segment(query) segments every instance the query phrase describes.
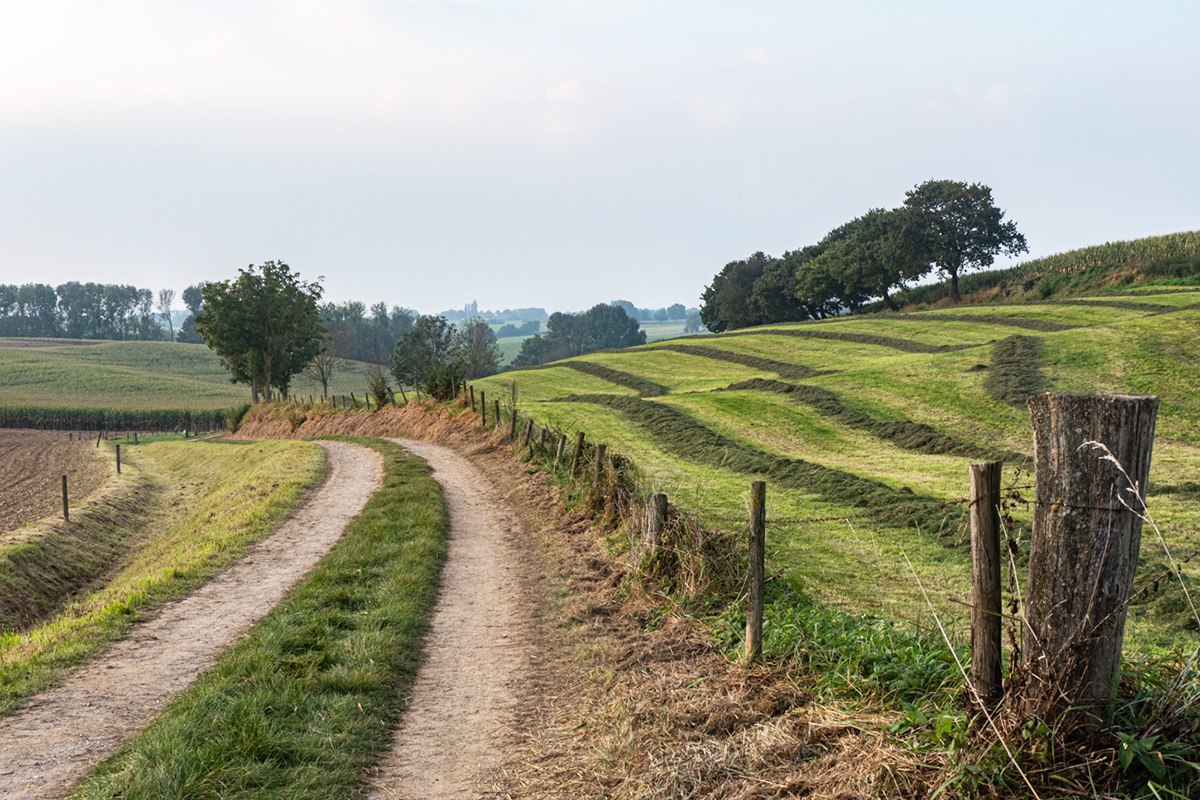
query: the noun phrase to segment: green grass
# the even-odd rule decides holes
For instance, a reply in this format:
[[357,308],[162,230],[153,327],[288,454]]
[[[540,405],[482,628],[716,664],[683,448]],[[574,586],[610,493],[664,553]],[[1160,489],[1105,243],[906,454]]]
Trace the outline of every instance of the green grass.
[[152,486],[153,501],[127,512],[121,523],[136,529],[137,544],[128,546],[120,570],[100,588],[66,605],[56,616],[27,630],[5,633],[0,639],[0,713],[11,713],[26,697],[58,681],[66,671],[88,659],[121,635],[142,612],[169,599],[180,597],[244,553],[250,544],[282,522],[325,473],[325,460],[319,447],[303,442],[235,443],[215,442],[164,442],[121,447],[123,463],[146,475]]
[[[26,348],[0,347],[0,372],[5,378],[0,385],[0,406],[67,407],[76,409],[167,410],[221,410],[250,399],[249,386],[230,384],[228,371],[222,367],[217,356],[204,345],[161,342],[105,342],[74,346]],[[350,362],[334,376],[331,392],[361,395],[366,387],[366,364]],[[321,386],[298,375],[291,388],[292,393],[320,395]]]
[[384,486],[350,524],[344,536],[308,577],[137,738],[104,762],[71,797],[136,799],[229,797],[294,800],[359,797],[366,789],[365,772],[389,746],[420,662],[421,642],[435,601],[439,573],[445,555],[446,511],[428,465],[394,445],[376,440],[353,440],[378,449],[386,458]]
[[[907,554],[942,612],[962,613],[950,598],[966,596],[970,569],[960,548],[943,545],[963,541],[964,527],[863,518],[864,508],[891,508],[897,492],[912,490],[911,498],[954,499],[966,496],[969,463],[999,456],[1006,462],[1006,482],[1028,483],[1032,452],[1032,433],[1023,395],[1038,390],[1154,393],[1162,398],[1150,483],[1164,492],[1150,500],[1169,546],[1182,557],[1200,545],[1200,485],[1200,319],[1193,291],[1119,303],[1019,303],[966,305],[903,315],[875,314],[773,326],[666,343],[703,348],[700,355],[655,345],[588,355],[581,359],[667,387],[668,394],[638,401],[629,388],[586,380],[558,367],[505,375],[519,384],[523,411],[566,432],[581,430],[639,465],[656,488],[667,492],[679,507],[716,525],[735,526],[744,515],[749,482],[761,476],[768,479],[769,565],[808,593],[851,613],[886,613],[914,619],[929,615],[903,558]],[[1131,613],[1127,643],[1156,652],[1200,640],[1190,629],[1176,585],[1167,599],[1145,602]],[[1159,544],[1145,541],[1143,575],[1166,564]],[[830,372],[780,381],[781,364]],[[857,487],[877,484],[893,494],[883,501]],[[678,425],[649,421],[664,410],[676,413]],[[1028,538],[1028,511],[1018,507],[1016,517]],[[1193,580],[1200,575],[1194,558],[1186,568]],[[1040,355],[1017,344],[1040,342]],[[811,476],[828,474],[840,488]],[[806,522],[841,516],[849,522]],[[479,388],[500,389],[494,382],[480,381]]]

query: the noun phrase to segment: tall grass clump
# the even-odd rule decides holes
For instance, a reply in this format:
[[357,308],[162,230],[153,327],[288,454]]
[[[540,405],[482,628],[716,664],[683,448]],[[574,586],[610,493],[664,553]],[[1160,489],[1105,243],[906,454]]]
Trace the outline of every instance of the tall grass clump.
[[408,698],[421,658],[421,640],[435,603],[439,574],[445,555],[446,511],[429,466],[395,445],[377,440],[349,439],[377,450],[385,456],[385,483],[348,527],[342,539],[309,576],[136,739],[103,763],[72,797],[136,799],[237,797],[246,800],[321,800],[365,794],[365,772],[386,750]]

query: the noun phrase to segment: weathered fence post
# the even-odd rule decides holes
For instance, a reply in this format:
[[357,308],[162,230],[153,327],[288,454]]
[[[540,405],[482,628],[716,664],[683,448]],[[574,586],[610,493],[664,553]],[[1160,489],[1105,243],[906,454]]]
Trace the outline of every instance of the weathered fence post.
[[665,525],[668,507],[668,496],[662,493],[654,493],[652,497],[648,543],[651,556],[656,555],[661,545],[662,535]]
[[556,468],[565,450],[567,438],[565,434],[560,434],[555,457],[555,466]]
[[366,410],[369,411],[371,410],[370,401],[370,396],[369,392],[364,395],[366,406]]
[[66,475],[62,475],[62,501],[64,521],[69,521],[68,487],[68,479]]
[[747,661],[752,662],[761,658],[764,605],[765,555],[765,498],[766,484],[762,481],[754,481],[751,488],[751,512],[749,538],[749,591],[747,607],[746,638],[746,649],[745,654]]
[[117,474],[121,474],[121,446],[119,443],[115,445],[116,455],[116,470]]
[[470,400],[472,414],[476,412],[475,393],[475,389],[472,384],[470,387]]
[[1111,723],[1128,603],[1137,562],[1158,397],[1140,395],[1041,394],[1028,400],[1034,430],[1036,493],[1030,548],[1024,644],[1027,684],[1023,700],[1026,711],[1047,720],[1063,719],[1085,732],[1096,731]]
[[512,416],[510,424],[509,440],[515,442],[517,436],[518,418],[517,408],[514,406],[512,410]]
[[485,392],[481,390],[480,395],[481,426],[481,428],[487,429],[487,410]]
[[500,401],[496,399],[493,406],[494,410],[495,419],[494,428],[499,429],[501,423],[500,406]]
[[569,475],[572,479],[575,477],[581,459],[584,443],[584,433],[578,430]]
[[600,487],[603,474],[603,466],[606,454],[606,444],[598,444],[597,447],[593,481],[593,487]]
[[528,421],[524,435],[522,445],[523,447],[529,446],[534,426],[534,421],[531,417]]
[[999,507],[1001,486],[1002,462],[994,461],[971,464],[969,468],[970,483],[971,571],[970,619],[971,625],[971,681],[977,695],[984,703],[991,703],[998,699],[1002,691],[1001,631],[1001,579],[1000,522]]
[[403,402],[404,400],[404,405],[407,405],[407,398],[406,394],[402,385],[400,386],[400,390],[402,397]]

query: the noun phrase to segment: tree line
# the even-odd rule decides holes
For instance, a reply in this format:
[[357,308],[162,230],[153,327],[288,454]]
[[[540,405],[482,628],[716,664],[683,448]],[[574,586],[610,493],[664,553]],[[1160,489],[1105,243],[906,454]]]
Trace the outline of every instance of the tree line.
[[700,319],[710,331],[716,332],[772,323],[819,319],[845,312],[855,313],[876,297],[890,310],[898,310],[891,294],[935,271],[949,280],[951,301],[959,302],[958,278],[962,273],[991,265],[998,254],[1016,255],[1028,251],[1025,238],[994,203],[989,186],[948,180],[930,180],[907,192],[903,205],[893,209],[873,209],[827,233],[820,241],[774,258],[760,251],[745,259],[726,264],[703,293]]
[[131,285],[84,283],[73,281],[54,287],[46,284],[0,285],[0,336],[39,338],[105,339],[116,340],[161,340],[169,338],[171,328],[164,328],[159,321],[165,314],[169,317],[170,305],[174,298],[174,290],[161,290],[157,295],[149,289],[141,289]]

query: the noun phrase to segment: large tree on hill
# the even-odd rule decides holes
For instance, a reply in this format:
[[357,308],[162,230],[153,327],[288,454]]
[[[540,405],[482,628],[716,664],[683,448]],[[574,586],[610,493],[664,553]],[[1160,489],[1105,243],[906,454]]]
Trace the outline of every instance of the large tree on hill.
[[269,401],[274,387],[286,392],[290,379],[307,365],[318,352],[325,334],[318,306],[323,290],[319,282],[304,282],[283,262],[268,261],[260,267],[253,266],[240,270],[237,279],[205,284],[202,289],[203,307],[195,322],[197,331],[208,346],[218,354],[231,373],[231,381],[251,383],[253,401],[258,402],[260,386]]
[[962,301],[957,280],[962,272],[991,265],[998,254],[1015,255],[1028,251],[1025,237],[1018,232],[1014,221],[1004,222],[1004,212],[994,205],[990,188],[984,185],[948,180],[930,180],[907,192],[904,206],[912,212],[915,233],[925,261],[950,278],[950,299],[956,303]]

